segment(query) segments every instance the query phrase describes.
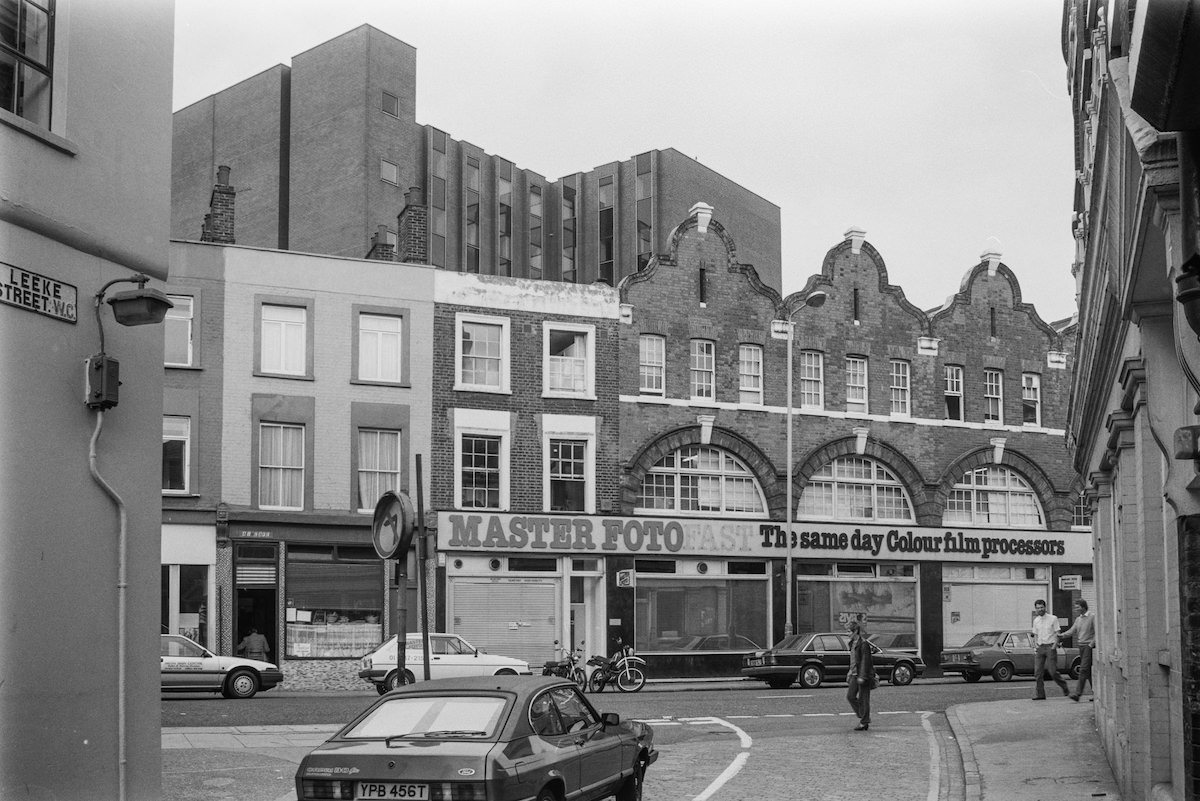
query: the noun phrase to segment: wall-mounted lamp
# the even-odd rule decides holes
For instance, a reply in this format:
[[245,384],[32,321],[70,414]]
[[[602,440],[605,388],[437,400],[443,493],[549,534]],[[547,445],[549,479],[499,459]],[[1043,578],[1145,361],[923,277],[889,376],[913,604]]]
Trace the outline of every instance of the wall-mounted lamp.
[[103,410],[117,406],[119,399],[119,361],[106,354],[101,308],[107,289],[118,283],[137,283],[138,289],[115,293],[108,301],[117,322],[125,326],[136,326],[161,323],[173,303],[160,291],[145,286],[150,276],[139,273],[130,277],[111,280],[96,293],[94,305],[100,343],[100,351],[85,361],[85,404],[95,410]]

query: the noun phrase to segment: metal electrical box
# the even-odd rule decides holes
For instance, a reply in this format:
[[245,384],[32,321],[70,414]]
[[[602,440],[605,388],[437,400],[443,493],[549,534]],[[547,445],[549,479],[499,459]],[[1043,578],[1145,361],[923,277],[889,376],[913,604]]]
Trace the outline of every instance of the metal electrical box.
[[90,409],[105,410],[116,406],[119,401],[119,360],[100,353],[85,360],[85,403]]

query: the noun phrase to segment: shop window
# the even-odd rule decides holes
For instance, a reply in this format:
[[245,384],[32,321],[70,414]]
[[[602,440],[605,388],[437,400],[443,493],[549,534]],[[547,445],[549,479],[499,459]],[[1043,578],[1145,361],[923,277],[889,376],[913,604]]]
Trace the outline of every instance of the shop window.
[[668,454],[651,468],[644,477],[639,492],[636,511],[643,513],[665,510],[688,514],[711,514],[725,512],[756,516],[766,516],[766,506],[759,484],[747,467],[733,455],[712,446],[688,446]]
[[1031,485],[1021,476],[1005,466],[991,465],[968,471],[950,491],[942,523],[969,526],[988,526],[1044,529],[1045,519],[1038,498]]
[[659,579],[643,576],[641,566],[635,592],[635,647],[640,651],[687,652],[736,650],[742,652],[760,648],[771,641],[766,626],[769,582],[761,579],[687,579],[671,578]]
[[907,489],[889,469],[873,459],[855,456],[838,458],[822,467],[812,475],[800,498],[797,513],[800,518],[858,521],[910,521],[914,519],[913,507]]
[[372,649],[382,641],[383,578],[381,561],[372,548],[306,544],[289,546],[286,564],[287,607],[287,656],[303,658],[355,658]]
[[[796,595],[796,631],[842,631],[851,620],[865,620],[873,637],[884,637],[891,640],[916,636],[917,628],[917,581],[913,578],[875,578],[842,574],[837,578],[799,577]],[[839,573],[850,565],[838,564]],[[874,565],[869,565],[872,574],[876,572]]]

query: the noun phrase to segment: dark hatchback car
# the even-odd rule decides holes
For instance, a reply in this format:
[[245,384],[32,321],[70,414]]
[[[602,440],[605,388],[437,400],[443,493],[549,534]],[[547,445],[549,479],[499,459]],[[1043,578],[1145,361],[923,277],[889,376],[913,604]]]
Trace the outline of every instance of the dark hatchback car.
[[615,713],[599,714],[572,681],[555,677],[527,676],[489,676],[442,679],[402,686],[385,695],[302,760],[295,777],[298,801],[321,799],[405,799],[409,801],[515,801],[519,799],[590,801],[615,795],[618,801],[640,801],[645,770],[658,758],[651,727],[639,721],[621,721]]
[[[797,682],[807,689],[817,688],[825,680],[845,681],[850,666],[849,635],[844,632],[797,633],[786,637],[770,649],[743,655],[741,674],[746,677],[764,681],[774,689],[786,688]],[[906,652],[883,649],[869,642],[872,648],[875,667],[880,680],[886,680],[897,686],[907,685],[923,674],[925,666],[921,656]]]

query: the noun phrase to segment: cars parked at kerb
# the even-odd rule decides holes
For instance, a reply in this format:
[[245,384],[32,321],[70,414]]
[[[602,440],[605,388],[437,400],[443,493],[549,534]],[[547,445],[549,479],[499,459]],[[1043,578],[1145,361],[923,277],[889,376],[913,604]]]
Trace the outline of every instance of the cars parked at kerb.
[[273,663],[231,656],[218,655],[183,635],[161,634],[160,639],[160,657],[161,689],[162,693],[189,692],[220,692],[227,698],[251,698],[258,692],[272,689],[283,681],[283,672]]
[[637,720],[622,721],[616,713],[599,714],[573,681],[556,677],[495,676],[437,680],[406,685],[383,696],[302,760],[294,778],[298,801],[322,799],[406,799],[410,801],[513,801],[519,799],[592,801],[614,795],[620,801],[640,801],[645,770],[658,758],[651,727]]
[[[797,682],[807,689],[818,688],[823,681],[845,681],[850,667],[849,634],[845,632],[812,632],[789,635],[770,649],[752,652],[743,656],[741,674],[745,677],[761,680],[776,690],[786,688]],[[873,643],[868,643],[872,649],[877,676],[898,686],[907,685],[924,673],[925,666],[921,656],[907,652],[880,648]]]
[[[977,682],[985,675],[989,675],[997,682],[1009,681],[1016,675],[1033,676],[1036,648],[1031,632],[1023,630],[999,630],[976,633],[960,648],[944,649],[941,654],[940,667],[944,675],[958,673],[968,682]],[[1060,646],[1057,650],[1057,670],[1074,678],[1078,677],[1080,660],[1078,648],[1066,648]]]

